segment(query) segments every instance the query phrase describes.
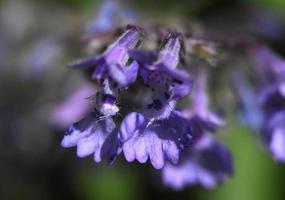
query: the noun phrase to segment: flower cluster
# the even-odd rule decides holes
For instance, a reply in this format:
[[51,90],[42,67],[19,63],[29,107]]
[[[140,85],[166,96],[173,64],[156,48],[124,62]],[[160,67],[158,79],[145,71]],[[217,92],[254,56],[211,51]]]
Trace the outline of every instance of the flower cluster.
[[[95,103],[92,111],[83,119],[71,125],[64,135],[62,142],[62,147],[77,147],[77,155],[82,158],[93,154],[95,162],[100,162],[105,159],[112,164],[121,153],[128,162],[137,161],[144,164],[149,161],[154,168],[161,171],[163,182],[174,189],[181,189],[188,185],[200,185],[206,188],[211,189],[232,175],[234,171],[232,155],[229,149],[222,143],[216,139],[216,133],[226,124],[223,118],[211,110],[211,92],[208,88],[211,71],[221,62],[218,43],[211,42],[159,26],[145,26],[129,25],[124,28],[120,28],[119,23],[113,21],[116,17],[125,17],[118,12],[119,6],[115,2],[105,5],[99,19],[91,31],[95,32],[88,42],[101,41],[107,46],[102,53],[69,64],[72,68],[84,70],[89,73],[92,81],[98,84],[96,88]],[[223,43],[230,47],[242,47],[243,51],[249,60],[253,62],[254,69],[257,75],[252,79],[247,76],[249,73],[237,68],[233,70],[225,70],[234,85],[234,90],[239,96],[233,101],[238,103],[241,121],[259,133],[259,137],[276,160],[285,162],[285,61],[268,48],[245,39],[241,41],[237,37]],[[78,105],[75,113],[86,113],[87,107]],[[108,36],[108,41],[101,37]],[[93,47],[96,53],[98,47]],[[107,43],[116,37],[113,42]],[[230,54],[226,57],[231,58]]]
[[[162,173],[165,184],[177,189],[187,185],[199,184],[207,188],[211,188],[232,174],[233,170],[231,154],[225,146],[214,139],[213,133],[225,123],[217,114],[209,111],[208,98],[206,88],[206,66],[192,67],[187,67],[181,62],[187,38],[181,33],[175,31],[167,30],[167,34],[161,35],[156,32],[163,42],[159,45],[159,50],[144,50],[144,41],[150,31],[133,25],[128,25],[120,36],[101,54],[71,63],[71,68],[86,69],[91,72],[91,78],[99,84],[96,95],[96,101],[94,109],[89,115],[78,122],[71,125],[64,135],[62,142],[63,147],[77,147],[77,155],[82,158],[93,154],[95,162],[99,162],[106,157],[111,164],[122,152],[129,163],[136,160],[141,163],[145,163],[149,160],[154,169],[162,169]],[[192,106],[183,110],[176,106],[180,99],[187,97],[193,87]],[[140,100],[139,107],[132,108],[132,97],[141,91],[145,94]],[[120,101],[121,95],[127,95],[131,103],[127,105]],[[190,76],[188,70],[194,68],[194,76]],[[193,48],[191,43],[185,49]],[[131,90],[135,87],[136,91]]]

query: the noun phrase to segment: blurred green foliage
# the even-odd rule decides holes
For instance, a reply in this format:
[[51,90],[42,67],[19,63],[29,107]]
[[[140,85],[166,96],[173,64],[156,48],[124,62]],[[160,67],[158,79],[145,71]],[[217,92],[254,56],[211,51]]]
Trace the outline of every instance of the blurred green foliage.
[[255,4],[260,6],[264,6],[276,9],[283,10],[285,9],[285,0],[243,0],[241,1],[247,2],[251,2]]
[[118,168],[112,167],[106,167],[101,169],[86,171],[81,175],[81,188],[84,194],[84,199],[89,200],[106,200],[110,199],[123,200],[128,200],[139,199],[139,184],[135,175],[127,172]]

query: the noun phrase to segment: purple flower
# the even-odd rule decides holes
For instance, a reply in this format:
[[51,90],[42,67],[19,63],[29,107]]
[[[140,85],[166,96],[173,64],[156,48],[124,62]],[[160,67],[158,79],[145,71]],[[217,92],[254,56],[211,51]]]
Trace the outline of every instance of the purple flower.
[[263,131],[263,139],[269,150],[273,156],[276,160],[281,162],[285,162],[285,110],[280,110],[275,113],[269,118],[268,119]]
[[141,71],[141,75],[144,80],[145,84],[152,88],[157,95],[164,96],[165,99],[171,99],[175,100],[179,98],[183,97],[189,94],[191,87],[191,80],[187,72],[182,70],[177,70],[176,67],[178,66],[180,59],[180,55],[182,43],[179,34],[175,33],[170,34],[166,40],[164,45],[158,54],[154,52],[151,52],[135,50],[129,51],[130,56],[134,59],[138,61],[142,66]]
[[220,127],[224,124],[224,121],[217,115],[209,110],[208,105],[208,98],[206,88],[206,73],[203,69],[199,69],[198,73],[196,74],[193,86],[192,101],[191,109],[185,112],[192,127],[192,137],[191,144],[182,149],[181,154],[181,158],[177,164],[168,163],[162,171],[164,183],[176,189],[180,189],[188,185],[199,184],[207,188],[212,188],[219,182],[223,181],[233,171],[231,154],[228,149],[221,144],[215,141],[212,134]]
[[216,131],[216,129],[224,125],[224,120],[219,116],[215,113],[210,111],[209,108],[209,99],[207,93],[207,80],[206,73],[204,70],[200,69],[198,73],[196,74],[193,86],[193,91],[191,96],[192,98],[192,103],[191,108],[185,111],[192,124],[193,128],[193,132],[198,132],[193,134],[197,136],[206,133],[212,133]]
[[169,186],[175,189],[181,189],[188,185],[201,185],[206,188],[210,189],[217,185],[217,183],[223,182],[225,178],[233,173],[232,157],[228,149],[223,145],[214,140],[210,134],[204,134],[195,145],[189,148],[185,149],[181,156],[181,159],[177,165],[168,164],[163,168],[162,175],[164,183]]
[[115,124],[112,119],[113,118],[108,118],[103,115],[99,112],[95,110],[95,111],[88,115],[87,117],[72,125],[69,128],[66,132],[62,141],[61,144],[65,148],[77,146],[77,153],[78,157],[85,157],[94,154],[94,158],[95,162],[100,162],[105,157],[109,157],[109,161],[112,162],[116,157],[118,151],[118,147],[117,132]]
[[188,73],[182,70],[178,70],[175,68],[179,65],[181,46],[182,46],[180,36],[179,34],[174,33],[169,35],[159,53],[145,51],[133,50],[129,51],[130,57],[139,62],[142,67],[140,69],[140,74],[143,79],[145,84],[152,89],[153,93],[152,97],[153,103],[149,104],[148,107],[150,109],[154,112],[158,112],[158,116],[162,116],[161,118],[167,117],[171,111],[174,107],[177,100],[189,94],[191,87],[191,81],[190,77]]
[[261,72],[266,79],[268,79],[268,77],[273,78],[268,75],[274,76],[273,77],[274,81],[275,80],[280,78],[283,79],[285,78],[285,61],[284,59],[280,57],[270,49],[264,46],[260,45],[256,45],[250,49],[250,52],[256,64],[256,66]]
[[263,82],[265,83],[261,89],[259,102],[263,110],[264,114],[263,124],[261,138],[265,145],[273,156],[275,160],[285,162],[285,137],[284,133],[285,127],[284,128],[285,118],[285,111],[284,113],[285,105],[285,60],[277,55],[271,50],[265,46],[257,45],[254,48],[250,49],[254,58],[256,62],[256,66],[263,76]]
[[109,78],[109,77],[116,82],[121,86],[126,86],[132,83],[136,80],[138,69],[138,63],[135,61],[130,61],[128,54],[128,50],[135,48],[139,43],[141,39],[141,31],[138,27],[132,26],[128,26],[126,31],[112,44],[108,48],[102,55],[96,56],[83,60],[78,61],[75,63],[71,64],[72,67],[77,68],[88,68],[90,67],[95,68],[92,74],[92,78],[99,80],[103,80]]
[[268,115],[280,110],[281,109],[285,109],[285,83],[284,81],[282,82],[277,82],[274,84],[269,85],[263,89],[260,95],[260,101],[266,114]]
[[191,125],[187,119],[178,111],[172,111],[168,118],[160,119],[161,120],[153,119],[147,119],[143,114],[135,112],[128,114],[124,119],[121,125],[119,134],[119,138],[122,144],[122,148],[127,161],[131,162],[137,160],[141,163],[145,163],[149,159],[154,168],[161,169],[164,165],[165,161],[168,161],[172,163],[178,163],[180,149],[184,148],[184,144],[191,139]]
[[81,87],[73,93],[65,101],[54,108],[51,113],[51,121],[60,127],[65,128],[72,123],[81,119],[87,114],[90,108],[90,104],[87,98],[88,98],[96,93],[96,88],[95,90],[94,86],[87,85]]

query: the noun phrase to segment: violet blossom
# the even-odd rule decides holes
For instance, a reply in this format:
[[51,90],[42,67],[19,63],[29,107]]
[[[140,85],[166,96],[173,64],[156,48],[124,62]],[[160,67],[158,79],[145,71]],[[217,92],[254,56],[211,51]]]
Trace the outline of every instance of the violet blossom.
[[99,111],[95,110],[86,117],[70,126],[68,130],[67,130],[61,143],[62,146],[66,148],[73,147],[77,146],[77,153],[78,157],[85,157],[94,154],[94,158],[95,162],[100,162],[106,155],[111,163],[116,156],[118,148],[118,143],[115,135],[117,132],[115,124],[112,118],[104,117]]
[[127,86],[135,81],[137,76],[138,67],[138,63],[135,61],[130,61],[128,53],[129,50],[135,48],[139,43],[141,39],[142,35],[142,31],[138,27],[134,26],[128,26],[125,32],[112,44],[107,48],[105,52],[98,56],[94,56],[90,58],[84,59],[71,64],[71,67],[84,69],[87,68],[95,68],[92,74],[92,78],[103,81],[105,79],[110,78],[114,81],[121,86]]
[[[179,158],[180,149],[184,148],[185,143],[189,143],[191,139],[191,122],[185,118],[182,113],[174,109],[175,104],[178,99],[188,94],[191,87],[190,77],[184,72],[174,69],[179,65],[181,46],[181,41],[178,34],[170,34],[162,48],[157,55],[157,60],[152,63],[148,60],[142,60],[147,52],[130,52],[134,59],[137,59],[142,67],[140,73],[146,85],[152,89],[152,103],[148,105],[146,110],[142,113],[134,112],[127,115],[124,119],[121,125],[119,137],[122,144],[122,148],[127,161],[134,161],[135,159],[144,164],[149,158],[154,168],[161,169],[164,165],[165,161],[169,161],[176,164]],[[151,58],[151,55],[147,57]]]
[[188,185],[195,185],[197,184],[209,189],[214,187],[218,183],[222,182],[227,177],[233,173],[232,158],[230,152],[225,146],[214,139],[212,134],[220,127],[224,124],[223,120],[217,115],[208,110],[208,98],[206,88],[206,80],[205,71],[199,70],[200,72],[196,76],[194,82],[192,98],[192,105],[191,110],[186,111],[192,127],[192,140],[191,144],[181,151],[181,158],[177,164],[169,163],[165,166],[162,172],[162,175],[164,183],[175,189],[181,189]]
[[260,97],[259,102],[264,113],[264,117],[263,124],[261,131],[261,138],[263,142],[267,148],[274,158],[278,161],[285,162],[285,144],[284,140],[285,136],[284,127],[282,124],[284,124],[284,114],[283,110],[285,109],[285,60],[278,56],[273,51],[266,47],[256,45],[255,48],[250,49],[251,54],[254,59],[255,63],[255,67],[261,72],[263,84],[260,90]]
[[116,156],[118,147],[118,132],[113,119],[118,113],[119,109],[117,105],[117,97],[121,88],[135,81],[137,75],[138,65],[134,60],[129,66],[125,66],[129,59],[128,54],[128,50],[136,46],[140,39],[140,31],[137,27],[129,26],[123,35],[105,51],[102,55],[93,57],[89,59],[73,64],[72,66],[77,68],[96,67],[96,68],[92,76],[101,81],[102,85],[101,91],[97,92],[96,99],[95,111],[85,118],[78,122],[70,126],[69,130],[66,133],[62,141],[62,147],[70,147],[77,146],[77,155],[80,157],[84,157],[94,153],[94,158],[96,162],[100,162],[106,153],[111,157],[111,162]]
[[191,79],[189,75],[186,71],[179,69],[175,69],[179,66],[180,56],[182,49],[182,43],[181,36],[177,33],[171,33],[166,39],[164,44],[161,49],[158,53],[145,51],[133,50],[129,52],[131,57],[139,62],[141,67],[140,70],[140,74],[143,79],[145,84],[152,89],[152,102],[148,106],[152,113],[156,112],[158,118],[164,118],[168,116],[175,106],[177,100],[189,94],[191,87]]
[[229,150],[222,144],[214,140],[212,136],[208,134],[204,134],[191,148],[187,148],[186,150],[182,152],[181,158],[178,164],[176,165],[167,164],[162,171],[162,177],[165,184],[177,190],[181,189],[189,185],[200,185],[208,189],[212,189],[214,187],[219,183],[223,182],[227,177],[233,173],[232,158]]

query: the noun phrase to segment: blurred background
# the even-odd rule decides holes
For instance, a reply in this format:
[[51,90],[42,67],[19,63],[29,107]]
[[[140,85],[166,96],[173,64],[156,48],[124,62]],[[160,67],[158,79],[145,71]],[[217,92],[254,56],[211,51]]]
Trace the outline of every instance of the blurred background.
[[[84,89],[83,95],[95,93],[90,83],[81,72],[67,68],[66,64],[75,59],[85,55],[86,42],[81,38],[88,24],[95,20],[102,1],[88,0],[0,0],[0,157],[0,200],[24,199],[57,200],[67,199],[71,200],[82,199],[92,200],[115,199],[119,200],[146,199],[153,199],[252,200],[285,199],[285,166],[274,162],[268,154],[260,146],[248,129],[240,124],[236,119],[231,119],[224,130],[223,139],[233,153],[235,165],[235,175],[224,183],[211,191],[196,187],[189,187],[181,191],[174,191],[164,186],[160,179],[160,174],[148,165],[128,164],[121,157],[113,166],[109,166],[105,163],[95,164],[92,158],[80,159],[76,157],[74,148],[66,149],[60,147],[60,141],[69,122],[79,120],[74,118],[62,122],[62,115],[70,116],[74,110],[66,110],[64,105],[74,105],[65,101],[69,97],[79,99],[71,95],[76,91]],[[163,0],[144,0],[132,1],[122,1],[123,5],[134,10],[136,14],[156,22],[173,17],[182,18],[198,27],[203,26],[213,30],[218,30],[228,34],[235,33],[245,34],[255,38],[272,47],[280,54],[285,56],[285,0],[183,0],[179,1]]]

